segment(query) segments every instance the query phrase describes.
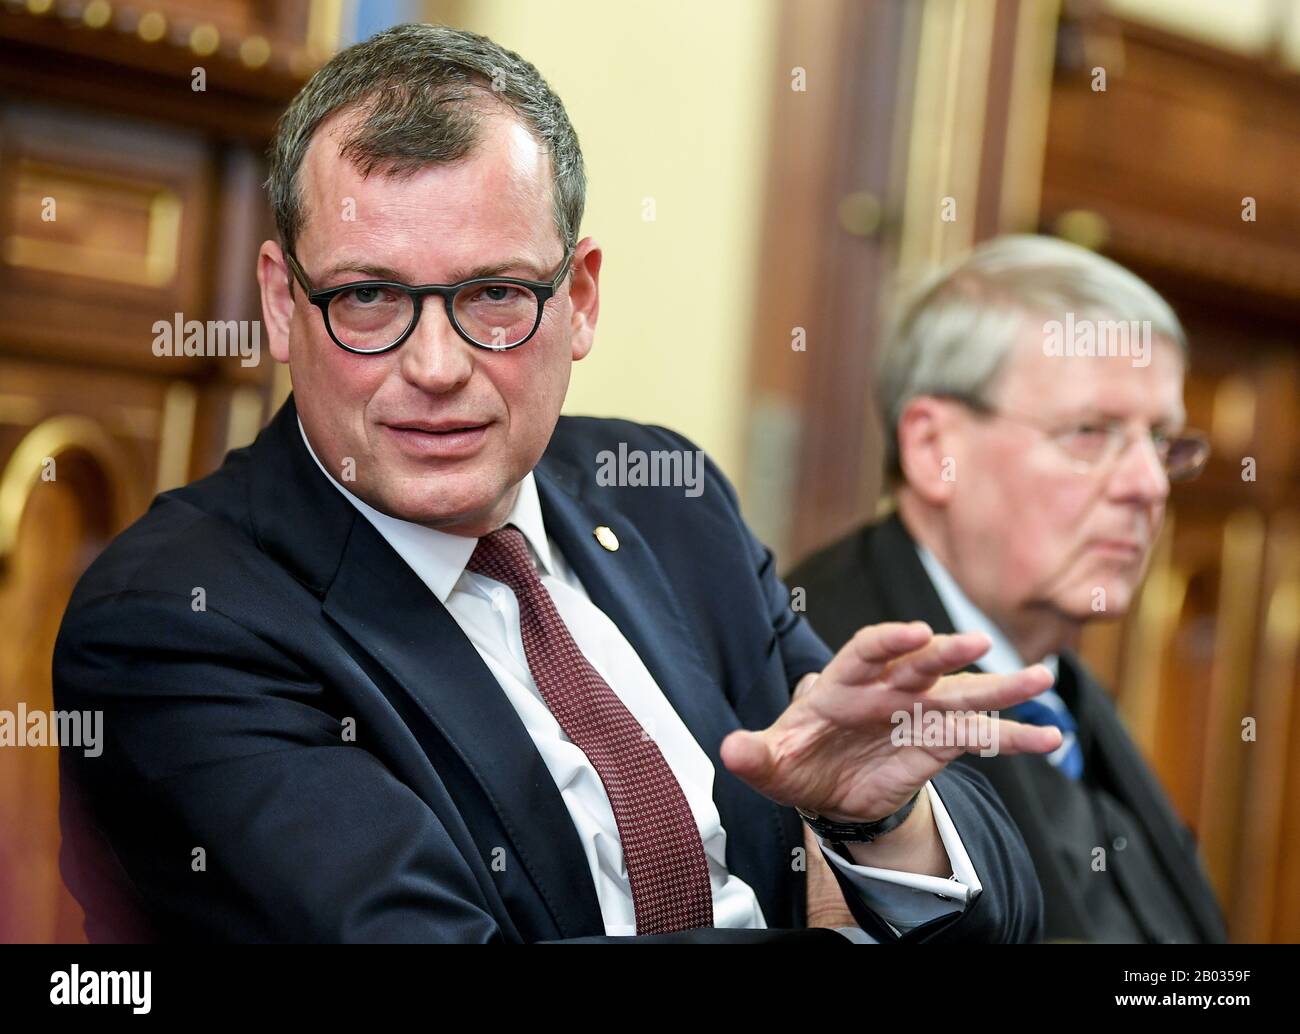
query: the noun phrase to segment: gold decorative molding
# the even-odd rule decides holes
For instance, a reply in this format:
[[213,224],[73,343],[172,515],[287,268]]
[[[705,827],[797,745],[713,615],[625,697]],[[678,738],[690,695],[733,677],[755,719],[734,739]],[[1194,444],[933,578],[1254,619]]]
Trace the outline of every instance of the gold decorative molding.
[[[921,6],[920,37],[916,53],[915,80],[910,111],[901,114],[911,131],[907,147],[906,188],[899,253],[900,274],[905,281],[968,249],[973,243],[978,182],[986,111],[989,68],[996,5],[986,0],[928,0]],[[957,200],[956,220],[947,223],[941,219],[941,202],[947,196]]]
[[1060,214],[1053,220],[1052,231],[1064,240],[1095,251],[1100,250],[1110,238],[1111,232],[1109,221],[1097,212],[1087,209],[1071,209]]
[[245,446],[254,440],[263,423],[264,405],[262,391],[256,388],[240,387],[233,392],[229,401],[229,406],[225,447],[227,451]]
[[1032,232],[1037,228],[1046,145],[1057,30],[1060,12],[1060,0],[1021,0],[1017,13],[1011,87],[1008,103],[1008,122],[1004,155],[998,225],[1000,232]]
[[1215,389],[1213,403],[1210,433],[1211,440],[1216,451],[1223,455],[1234,456],[1248,447],[1254,438],[1257,412],[1257,395],[1254,386],[1244,374],[1235,373],[1220,380]]
[[[81,21],[79,28],[138,39],[143,43],[173,50],[183,50],[194,56],[241,62],[244,67],[255,70],[273,66],[304,78],[338,50],[342,37],[344,13],[351,8],[342,0],[310,0],[303,35],[290,40],[276,36],[274,42],[264,32],[273,31],[277,20],[272,14],[256,20],[254,26],[265,31],[247,33],[240,19],[228,17],[190,25],[183,11],[174,25],[161,9],[140,10],[140,4],[125,4],[123,17],[115,17],[114,5],[107,0],[91,0],[82,7],[75,3],[62,3],[61,20],[70,23]],[[11,8],[21,7],[29,16],[44,17],[55,13],[55,0],[8,0]]]
[[63,415],[46,419],[26,434],[12,452],[0,478],[0,563],[7,561],[14,551],[23,514],[34,490],[41,484],[45,461],[76,449],[85,452],[99,464],[114,495],[115,508],[114,527],[119,526],[134,509],[127,476],[117,446],[99,424],[87,417],[78,415]]
[[189,479],[191,454],[197,408],[197,394],[192,386],[184,382],[174,382],[168,388],[164,400],[162,422],[159,434],[159,448],[157,464],[156,491],[160,493],[187,483]]
[[137,24],[137,35],[144,41],[148,43],[158,42],[166,35],[167,23],[165,15],[158,11],[150,11],[143,14]]
[[1282,837],[1286,822],[1286,778],[1289,761],[1296,747],[1289,733],[1293,727],[1297,678],[1300,674],[1300,515],[1291,513],[1281,516],[1270,530],[1267,567],[1277,574],[1264,609],[1261,663],[1249,714],[1256,720],[1257,741],[1251,745],[1244,787],[1244,815],[1236,853],[1236,879],[1252,887],[1252,893],[1241,897],[1236,913],[1235,938],[1257,943],[1272,940],[1277,909],[1279,861],[1283,858]]
[[1161,667],[1185,603],[1189,582],[1188,572],[1172,562],[1175,527],[1174,514],[1170,510],[1153,550],[1150,565],[1136,609],[1130,634],[1125,637],[1119,683],[1123,688],[1118,707],[1127,729],[1147,758],[1154,756],[1160,712]]
[[292,390],[291,370],[289,363],[275,363],[272,386],[271,407],[272,412],[278,410],[288,397]]
[[1206,709],[1204,762],[1199,797],[1200,833],[1207,872],[1221,901],[1233,900],[1233,853],[1241,820],[1238,796],[1244,775],[1239,721],[1247,714],[1252,683],[1259,597],[1266,538],[1264,518],[1257,510],[1239,509],[1230,514],[1224,524],[1219,570],[1220,589],[1216,607],[1215,650]]

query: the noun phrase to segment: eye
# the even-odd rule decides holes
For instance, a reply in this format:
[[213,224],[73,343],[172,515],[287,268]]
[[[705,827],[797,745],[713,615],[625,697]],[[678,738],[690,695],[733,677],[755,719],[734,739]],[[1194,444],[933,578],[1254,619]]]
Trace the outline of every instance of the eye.
[[470,301],[475,303],[482,302],[490,304],[502,304],[514,302],[520,300],[528,293],[513,285],[502,283],[492,283],[481,286],[473,292]]
[[343,292],[341,296],[346,303],[360,307],[365,307],[392,301],[393,293],[384,288],[375,286],[367,286],[354,288],[348,291]]
[[1071,433],[1077,437],[1084,439],[1100,439],[1108,437],[1112,429],[1110,425],[1090,423],[1079,424]]
[[1113,429],[1110,425],[1102,423],[1086,422],[1071,427],[1059,440],[1066,450],[1077,458],[1090,462],[1098,460],[1110,447]]

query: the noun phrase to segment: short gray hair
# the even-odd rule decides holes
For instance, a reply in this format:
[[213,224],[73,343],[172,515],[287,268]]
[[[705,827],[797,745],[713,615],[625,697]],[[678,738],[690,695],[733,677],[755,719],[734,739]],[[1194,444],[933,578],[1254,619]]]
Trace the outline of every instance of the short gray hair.
[[884,428],[886,471],[893,479],[900,476],[897,430],[902,411],[912,399],[926,394],[982,401],[1028,318],[1035,315],[1059,319],[1068,311],[1081,319],[1150,321],[1152,334],[1169,338],[1187,355],[1186,333],[1170,305],[1148,284],[1110,259],[1057,238],[1025,234],[1001,236],[983,243],[965,256],[935,273],[907,297],[879,355],[876,384],[877,405]]
[[494,101],[509,108],[550,154],[553,178],[553,217],[565,248],[575,246],[585,204],[586,180],[581,147],[562,103],[532,64],[484,36],[469,31],[431,24],[406,24],[391,28],[340,52],[310,78],[280,118],[269,153],[270,175],[266,183],[282,247],[291,251],[306,220],[297,176],[315,130],[333,113],[354,110],[360,117],[344,132],[340,152],[366,176],[377,169],[387,176],[407,176],[428,165],[455,162],[470,153],[478,140],[480,119]]

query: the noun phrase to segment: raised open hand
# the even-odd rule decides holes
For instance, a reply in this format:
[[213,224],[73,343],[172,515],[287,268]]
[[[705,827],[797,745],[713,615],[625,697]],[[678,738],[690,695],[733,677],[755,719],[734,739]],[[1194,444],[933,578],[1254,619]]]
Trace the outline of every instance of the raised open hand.
[[1054,727],[1029,725],[985,714],[1024,701],[1053,685],[1050,671],[1039,664],[1010,675],[955,673],[983,655],[991,644],[983,634],[935,635],[924,622],[879,624],[861,629],[768,729],[733,732],[721,743],[721,757],[727,768],[768,797],[840,821],[869,822],[893,813],[944,766],[968,750],[1010,754],[1050,752],[1061,744],[1061,732]]

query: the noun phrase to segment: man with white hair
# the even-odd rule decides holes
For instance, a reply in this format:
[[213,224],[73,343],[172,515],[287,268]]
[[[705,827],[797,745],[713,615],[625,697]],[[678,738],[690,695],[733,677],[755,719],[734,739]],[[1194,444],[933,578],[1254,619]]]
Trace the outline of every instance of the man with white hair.
[[788,584],[806,589],[807,617],[832,648],[846,641],[860,625],[886,620],[922,619],[938,632],[983,632],[995,644],[978,663],[982,671],[1009,671],[1040,661],[1057,674],[1056,685],[1008,712],[1018,720],[1059,726],[1065,739],[1052,755],[964,757],[996,787],[1029,845],[1045,896],[1045,938],[1125,942],[1216,942],[1226,936],[1215,898],[1198,864],[1194,842],[1124,729],[1104,691],[1071,652],[1086,621],[1125,614],[1135,595],[1162,520],[1171,481],[1197,475],[1209,452],[1204,437],[1185,430],[1182,394],[1188,344],[1174,311],[1151,287],[1107,258],[1056,239],[1019,234],[990,241],[934,276],[906,304],[881,357],[877,389],[885,430],[887,467],[895,512],[823,549],[790,574]]

